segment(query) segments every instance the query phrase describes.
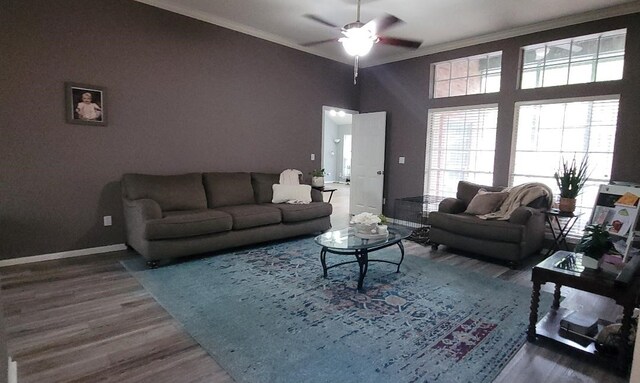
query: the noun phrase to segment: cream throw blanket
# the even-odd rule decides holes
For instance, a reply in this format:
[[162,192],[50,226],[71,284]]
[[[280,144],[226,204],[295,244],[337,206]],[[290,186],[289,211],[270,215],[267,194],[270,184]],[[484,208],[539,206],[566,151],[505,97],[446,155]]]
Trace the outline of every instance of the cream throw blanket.
[[508,220],[513,212],[520,206],[525,206],[532,202],[539,197],[546,196],[550,207],[553,200],[553,195],[551,190],[547,185],[540,183],[527,183],[506,189],[504,191],[509,193],[508,197],[505,200],[498,211],[483,215],[478,215],[479,218],[484,219]]

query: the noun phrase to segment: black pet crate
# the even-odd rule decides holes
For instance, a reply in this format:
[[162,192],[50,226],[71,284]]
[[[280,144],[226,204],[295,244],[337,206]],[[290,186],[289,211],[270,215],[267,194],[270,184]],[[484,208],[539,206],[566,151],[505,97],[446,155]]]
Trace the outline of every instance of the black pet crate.
[[394,206],[394,223],[409,227],[414,228],[412,235],[408,239],[425,245],[429,245],[429,225],[428,216],[430,211],[437,211],[439,203],[445,198],[441,197],[426,195],[421,196],[409,197],[396,199]]

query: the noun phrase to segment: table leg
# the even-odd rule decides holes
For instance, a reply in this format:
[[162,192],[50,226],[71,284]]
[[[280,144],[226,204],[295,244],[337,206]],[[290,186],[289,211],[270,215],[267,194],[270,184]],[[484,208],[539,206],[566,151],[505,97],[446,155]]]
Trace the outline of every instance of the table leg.
[[529,320],[529,327],[527,333],[527,340],[531,342],[536,341],[536,328],[540,295],[541,283],[537,281],[533,281],[533,289],[531,299],[530,313]]
[[327,278],[327,273],[326,258],[327,248],[325,247],[323,247],[320,254],[320,258],[323,270],[323,277],[326,278]]
[[358,284],[358,288],[357,286],[358,291],[363,291],[363,282],[367,272],[368,266],[368,253],[366,249],[362,249],[357,251],[355,255],[358,261],[360,271],[359,275]]
[[336,190],[332,190],[331,192],[330,190],[330,195],[328,201],[326,202],[330,203],[334,192]]
[[552,305],[552,309],[556,309],[555,310],[559,309],[560,300],[561,296],[561,284],[557,283],[556,282],[555,287],[554,296]]
[[[557,250],[559,250],[558,241],[553,223],[554,219],[551,216],[547,215],[546,218],[547,222],[549,225],[553,240],[553,243],[547,252],[545,256],[547,257],[554,253]],[[555,220],[557,221],[557,217]]]
[[397,272],[401,271],[400,270],[400,265],[402,264],[404,257],[405,253],[403,243],[402,245],[402,241],[400,241],[399,240],[398,245],[401,251],[401,257],[400,261],[397,266]]
[[628,355],[630,348],[628,344],[630,332],[631,328],[632,316],[634,309],[634,304],[628,304],[623,307],[623,314],[620,331],[621,339],[622,342],[621,346],[619,362],[619,367],[621,371],[626,371],[626,369],[630,360],[630,355]]

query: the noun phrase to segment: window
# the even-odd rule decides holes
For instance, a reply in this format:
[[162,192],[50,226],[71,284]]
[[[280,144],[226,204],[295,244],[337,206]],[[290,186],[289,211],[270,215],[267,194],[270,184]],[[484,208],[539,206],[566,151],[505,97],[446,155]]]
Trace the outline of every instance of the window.
[[606,98],[594,98],[561,102],[557,100],[533,104],[517,104],[516,117],[515,148],[512,161],[511,186],[529,182],[540,182],[548,185],[556,193],[560,193],[553,175],[558,168],[561,159],[570,160],[575,156],[577,162],[581,161],[584,156],[588,154],[589,161],[590,177],[577,201],[577,210],[584,213],[572,229],[573,236],[580,236],[590,217],[597,193],[599,184],[608,183],[612,166],[613,152],[618,110],[618,96]]
[[458,181],[465,180],[482,184],[492,185],[498,109],[497,106],[475,106],[462,109],[441,109],[429,111],[426,153],[425,178],[425,194],[435,196],[455,196],[457,188]]
[[433,97],[437,98],[476,94],[498,92],[500,88],[501,60],[502,56],[501,51],[488,54],[470,57],[449,61],[436,63],[432,65],[433,79],[432,83]]
[[613,31],[529,46],[523,48],[521,89],[545,87],[572,84],[617,80],[622,79],[625,49],[626,29]]

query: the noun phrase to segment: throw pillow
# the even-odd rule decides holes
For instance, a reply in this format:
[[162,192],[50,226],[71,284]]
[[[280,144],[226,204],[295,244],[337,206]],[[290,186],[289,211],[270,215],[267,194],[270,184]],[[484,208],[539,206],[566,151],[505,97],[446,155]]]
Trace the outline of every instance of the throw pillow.
[[491,213],[497,210],[508,196],[508,192],[488,192],[484,189],[480,189],[476,195],[473,198],[464,212],[468,214],[478,215],[482,215]]
[[311,185],[300,185],[278,184],[272,184],[273,194],[272,203],[285,203],[289,202],[309,204],[312,201],[311,196]]

